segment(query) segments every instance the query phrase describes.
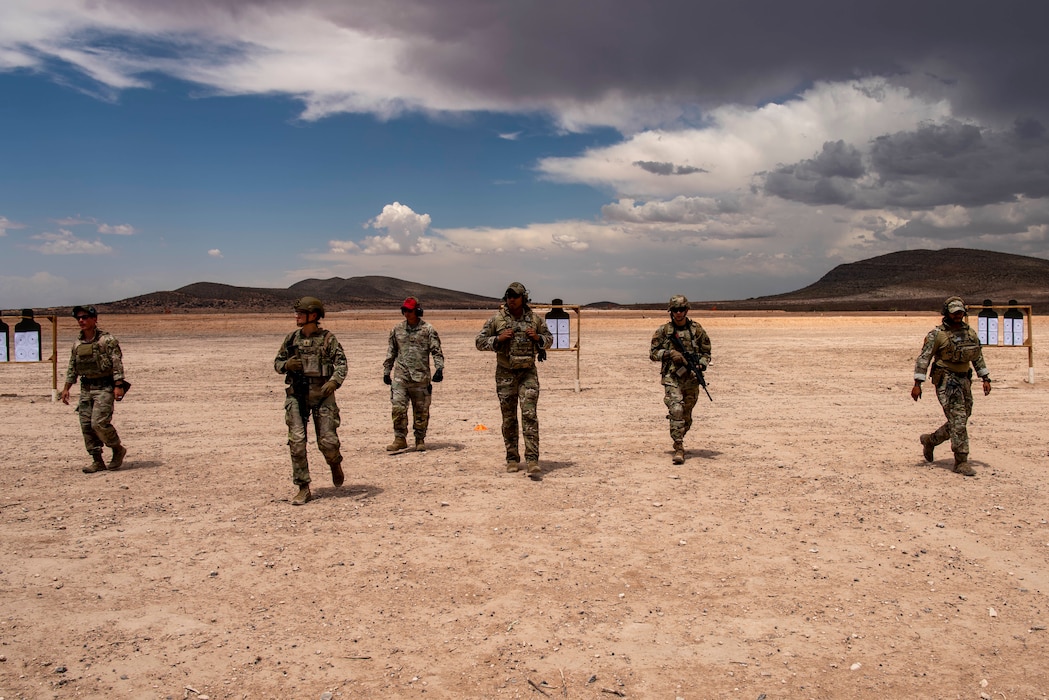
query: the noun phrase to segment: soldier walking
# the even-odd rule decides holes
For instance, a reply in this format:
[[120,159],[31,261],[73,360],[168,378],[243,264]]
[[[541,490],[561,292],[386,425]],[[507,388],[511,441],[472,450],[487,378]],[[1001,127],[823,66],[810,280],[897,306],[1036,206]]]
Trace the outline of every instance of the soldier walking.
[[960,297],[952,296],[945,301],[942,308],[942,323],[931,330],[926,336],[922,350],[916,362],[911,397],[916,401],[922,397],[922,384],[928,372],[947,421],[934,432],[919,436],[926,462],[934,462],[934,447],[950,439],[955,463],[953,471],[968,476],[975,476],[975,469],[968,463],[969,447],[967,422],[972,413],[973,399],[971,388],[972,367],[981,378],[984,395],[991,393],[991,382],[977,333],[966,321],[966,305]]
[[414,450],[420,452],[425,451],[425,437],[427,433],[432,392],[430,368],[430,355],[434,360],[433,384],[443,381],[444,358],[438,333],[432,325],[422,319],[424,311],[416,297],[408,297],[400,307],[404,320],[395,326],[389,334],[388,349],[383,366],[383,382],[391,387],[391,397],[394,440],[385,450],[392,452],[407,449],[408,408],[411,403],[413,416]]
[[673,295],[668,302],[670,321],[658,328],[652,337],[650,355],[652,361],[661,362],[661,379],[665,393],[664,401],[667,407],[670,430],[674,453],[672,460],[673,464],[683,464],[685,460],[683,441],[692,425],[692,412],[697,402],[700,389],[699,378],[688,368],[685,356],[677,344],[686,352],[697,357],[698,369],[705,372],[711,358],[711,343],[708,335],[699,323],[686,317],[691,306],[684,295]]
[[537,410],[540,387],[535,363],[538,354],[540,362],[545,358],[545,350],[553,345],[553,337],[544,320],[529,307],[527,290],[520,282],[512,282],[506,290],[500,310],[487,321],[475,340],[475,347],[481,351],[495,351],[497,360],[495,376],[496,388],[502,416],[502,433],[506,455],[506,472],[519,472],[520,466],[518,406],[520,406],[520,427],[524,438],[526,475],[535,480],[541,479],[542,471],[539,465],[539,428]]
[[347,377],[347,360],[341,345],[333,334],[319,325],[325,314],[322,302],[315,297],[304,297],[294,305],[297,329],[285,337],[274,363],[276,372],[286,375],[285,417],[288,428],[288,442],[291,457],[293,482],[300,487],[291,505],[303,505],[312,499],[307,454],[307,436],[306,427],[312,414],[318,447],[330,467],[333,483],[337,488],[343,484],[342,458],[337,430],[340,424],[340,413],[334,394]]
[[[60,399],[65,404],[69,404],[71,387],[80,377],[80,393],[77,409],[85,446],[92,459],[92,463],[82,468],[83,473],[94,473],[105,469],[116,470],[122,466],[126,451],[115,428],[111,424],[115,401],[121,401],[130,385],[125,379],[121,349],[115,336],[97,327],[97,312],[94,306],[73,306],[72,313],[81,329],[73,346]],[[112,449],[111,461],[107,466],[102,457],[103,445]]]

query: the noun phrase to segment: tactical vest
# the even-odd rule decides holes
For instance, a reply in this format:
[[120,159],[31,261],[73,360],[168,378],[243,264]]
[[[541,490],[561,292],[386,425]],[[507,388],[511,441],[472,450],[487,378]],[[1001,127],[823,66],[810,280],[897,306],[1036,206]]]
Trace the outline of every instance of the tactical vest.
[[302,374],[307,377],[328,379],[334,372],[334,368],[325,351],[326,341],[329,331],[322,329],[319,333],[307,338],[300,333],[294,340],[297,355],[303,364]]
[[971,328],[967,327],[959,330],[941,330],[937,342],[940,347],[938,358],[942,364],[953,371],[960,372],[966,371],[970,363],[980,356],[981,346],[978,338]]
[[506,349],[507,360],[511,369],[527,369],[535,366],[536,346],[535,342],[528,336],[526,331],[530,327],[535,327],[530,311],[524,314],[520,320],[515,320],[512,316],[500,317],[493,327],[494,335],[497,335],[507,328],[512,328],[514,334]]
[[112,361],[108,354],[102,351],[100,344],[100,335],[96,334],[94,342],[80,341],[74,350],[75,359],[74,366],[77,375],[89,379],[98,379],[112,374]]

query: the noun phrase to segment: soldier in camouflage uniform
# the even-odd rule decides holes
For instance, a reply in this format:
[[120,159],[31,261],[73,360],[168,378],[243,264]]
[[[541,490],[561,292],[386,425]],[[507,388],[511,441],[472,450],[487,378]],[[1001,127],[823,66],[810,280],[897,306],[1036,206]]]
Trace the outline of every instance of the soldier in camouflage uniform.
[[303,505],[313,498],[309,486],[311,481],[307,458],[307,440],[306,427],[312,414],[316,434],[317,444],[331,470],[333,484],[337,487],[343,484],[342,458],[337,430],[340,424],[339,410],[334,394],[347,377],[347,360],[341,344],[330,331],[320,328],[319,323],[324,316],[324,307],[320,300],[313,297],[304,297],[295,304],[297,330],[287,335],[274,361],[275,372],[286,374],[286,389],[285,414],[292,465],[292,479],[299,489],[291,505]]
[[[86,449],[92,457],[92,463],[82,468],[83,473],[94,473],[105,469],[114,470],[121,468],[126,452],[116,430],[111,424],[115,401],[121,401],[130,384],[125,381],[120,344],[113,335],[97,327],[97,312],[94,306],[74,306],[72,313],[79,325],[80,332],[73,346],[63,389],[60,396],[63,403],[69,405],[71,386],[80,378],[80,392],[77,410]],[[112,449],[112,459],[107,467],[102,457],[103,445]]]
[[404,320],[392,329],[389,336],[387,353],[383,366],[383,382],[391,387],[392,416],[394,431],[394,440],[385,450],[392,452],[407,449],[408,405],[412,405],[415,451],[425,451],[425,438],[427,431],[432,392],[429,358],[433,355],[435,371],[432,376],[432,382],[439,383],[443,380],[444,358],[438,333],[432,325],[422,319],[424,312],[416,297],[408,297],[400,307]]
[[503,298],[504,303],[496,314],[487,321],[474,341],[478,351],[495,351],[497,360],[495,379],[502,417],[502,433],[506,454],[506,472],[519,472],[521,459],[518,444],[518,405],[520,405],[521,429],[524,438],[526,473],[530,478],[540,480],[542,472],[538,463],[539,451],[539,431],[537,409],[540,387],[535,363],[538,355],[540,361],[545,360],[546,349],[553,345],[553,337],[544,320],[534,313],[528,305],[527,291],[521,283],[513,282],[507,288]]
[[947,420],[933,433],[920,435],[924,459],[929,462],[934,461],[934,447],[950,439],[955,461],[954,472],[973,477],[976,472],[968,462],[969,446],[967,422],[974,406],[971,388],[972,366],[982,381],[984,396],[991,392],[991,382],[977,332],[966,323],[966,305],[960,297],[949,297],[942,307],[943,322],[928,333],[915,366],[911,397],[916,401],[922,397],[922,384],[931,367],[929,378],[936,389],[936,393]]
[[668,308],[671,320],[657,329],[651,340],[650,360],[661,363],[661,379],[665,392],[664,401],[669,411],[670,431],[674,452],[672,460],[674,464],[683,464],[685,459],[683,440],[692,425],[692,412],[697,402],[700,389],[698,378],[688,369],[684,355],[675,347],[672,338],[676,333],[687,353],[698,355],[698,364],[701,370],[705,370],[711,359],[711,341],[701,325],[687,317],[690,305],[686,297],[676,294],[669,299]]

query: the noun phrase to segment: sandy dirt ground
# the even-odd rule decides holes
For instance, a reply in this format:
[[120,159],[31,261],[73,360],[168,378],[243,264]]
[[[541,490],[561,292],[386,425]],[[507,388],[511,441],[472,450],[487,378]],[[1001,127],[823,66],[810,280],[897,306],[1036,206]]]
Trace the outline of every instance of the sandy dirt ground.
[[[1045,346],[1035,349],[1035,384],[1028,383],[1027,349],[987,349],[995,390],[978,398],[970,427],[975,478],[953,474],[950,449],[943,445],[932,465],[923,461],[918,436],[943,422],[935,396],[909,400],[914,358],[936,315],[832,316],[693,312],[713,338],[714,360],[708,373],[713,403],[701,396],[684,466],[674,466],[657,367],[646,355],[661,314],[583,312],[580,393],[575,390],[576,355],[556,352],[540,369],[541,483],[504,471],[492,354],[476,352],[472,343],[488,312],[432,312],[447,356],[446,380],[435,388],[427,452],[390,455],[389,395],[380,368],[396,313],[332,313],[327,320],[349,356],[349,380],[339,392],[347,483],[336,490],[310,435],[315,501],[295,508],[283,416],[283,386],[271,363],[294,318],[288,315],[102,316],[99,325],[120,337],[132,391],[117,407],[115,423],[129,451],[124,470],[90,475],[73,407],[50,401],[50,366],[0,366],[0,469],[0,698],[19,698],[741,698],[1043,698],[1049,696],[1049,430],[1049,364]],[[60,382],[74,332],[73,319],[62,318],[59,335]]]

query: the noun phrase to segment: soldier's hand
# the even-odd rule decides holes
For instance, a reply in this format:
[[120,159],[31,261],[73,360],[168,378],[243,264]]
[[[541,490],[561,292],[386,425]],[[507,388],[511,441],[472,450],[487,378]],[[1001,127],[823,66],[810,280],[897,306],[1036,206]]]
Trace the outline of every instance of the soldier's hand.
[[679,366],[685,364],[685,359],[683,354],[679,351],[675,349],[670,349],[669,354],[671,360],[674,364]]
[[60,393],[60,398],[63,403],[67,405],[69,404],[70,397],[70,393],[69,389],[65,389]]
[[983,391],[985,396],[991,392],[991,380],[988,378],[983,378]]
[[392,385],[392,380],[390,375],[388,374],[384,374],[383,376],[383,380],[384,384],[388,385]]
[[123,386],[115,386],[114,389],[114,399],[121,402],[125,394],[125,390]]
[[432,374],[432,381],[435,383],[439,383],[443,381],[443,368],[439,368]]
[[514,332],[512,328],[506,328],[497,336],[497,340],[501,342],[507,341],[513,338]]
[[301,372],[303,369],[303,364],[302,360],[296,357],[288,359],[285,363],[285,370],[288,372]]
[[535,328],[530,325],[525,331],[528,338],[534,341],[539,337],[539,335]]
[[708,366],[708,363],[706,359],[700,358],[697,363],[698,367],[699,367],[700,371],[705,372]]
[[547,353],[546,349],[539,349],[537,353],[537,361],[541,362],[545,362],[547,358]]
[[321,387],[321,391],[324,397],[324,398],[328,398],[339,388],[339,384],[333,380],[330,380]]
[[915,383],[911,390],[910,394],[912,399],[916,401],[920,399],[922,395],[922,388],[920,383]]

